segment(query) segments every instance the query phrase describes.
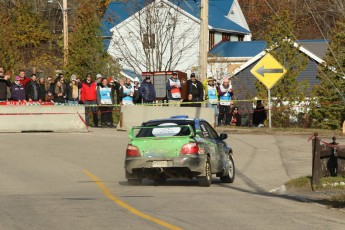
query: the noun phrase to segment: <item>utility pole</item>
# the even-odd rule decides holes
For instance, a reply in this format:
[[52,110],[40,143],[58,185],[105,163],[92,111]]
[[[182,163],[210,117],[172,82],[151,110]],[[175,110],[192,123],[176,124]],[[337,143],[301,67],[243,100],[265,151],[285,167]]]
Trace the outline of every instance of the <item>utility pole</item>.
[[67,0],[63,0],[63,6],[62,10],[63,16],[63,26],[64,44],[64,66],[67,66],[68,62],[68,7]]
[[203,82],[207,77],[207,58],[209,47],[209,40],[208,19],[208,0],[201,0],[201,13],[200,18],[201,22],[200,29],[200,44],[199,51],[200,49],[199,72],[199,77],[201,82]]

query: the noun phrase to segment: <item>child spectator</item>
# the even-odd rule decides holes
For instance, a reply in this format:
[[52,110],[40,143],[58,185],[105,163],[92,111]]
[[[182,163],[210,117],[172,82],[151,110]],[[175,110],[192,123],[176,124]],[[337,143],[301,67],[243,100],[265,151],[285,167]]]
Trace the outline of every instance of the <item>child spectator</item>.
[[238,112],[238,107],[234,107],[234,108],[231,114],[231,118],[230,125],[233,126],[241,126],[241,116]]
[[14,83],[11,87],[11,99],[15,101],[25,101],[26,97],[25,96],[25,90],[23,86],[20,82],[21,79],[20,76],[16,76],[15,79]]
[[185,99],[183,100],[181,105],[179,106],[184,107],[200,107],[199,105],[201,104],[197,103],[194,103],[195,101],[192,94],[188,94],[188,95],[187,99]]

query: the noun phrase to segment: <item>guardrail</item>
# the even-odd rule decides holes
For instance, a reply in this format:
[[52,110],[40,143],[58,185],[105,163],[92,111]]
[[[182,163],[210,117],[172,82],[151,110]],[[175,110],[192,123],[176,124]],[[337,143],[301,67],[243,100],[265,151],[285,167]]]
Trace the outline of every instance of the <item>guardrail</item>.
[[308,140],[312,140],[312,185],[320,184],[320,178],[328,176],[345,176],[345,145],[340,145],[336,141],[336,137],[333,137],[331,143],[326,142],[322,140],[318,137],[318,133],[314,133],[314,135]]

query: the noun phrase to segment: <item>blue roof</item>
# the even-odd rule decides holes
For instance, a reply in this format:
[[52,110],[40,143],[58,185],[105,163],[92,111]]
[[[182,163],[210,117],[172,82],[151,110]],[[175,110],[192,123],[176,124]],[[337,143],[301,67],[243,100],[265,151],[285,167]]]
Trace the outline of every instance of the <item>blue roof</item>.
[[[208,52],[211,56],[222,57],[254,57],[265,49],[267,45],[266,41],[244,41],[240,42],[228,41],[222,41],[212,49]],[[328,40],[298,40],[297,43],[301,44],[305,48],[320,58],[324,57],[327,51],[328,45],[327,46]]]
[[219,57],[253,57],[260,53],[261,52],[266,48],[266,42],[264,41],[250,41],[238,42],[224,41],[216,45],[211,51],[210,49],[209,54]]
[[[106,40],[110,40],[104,45],[108,48],[112,34],[109,30],[128,18],[144,7],[144,0],[136,0],[138,5],[134,7],[130,7],[128,2],[110,2],[104,15],[102,19],[102,35]],[[234,0],[209,0],[209,25],[213,27],[215,31],[216,30],[230,31],[241,34],[248,34],[251,32],[237,24],[226,17],[229,12]],[[168,0],[196,18],[200,18],[200,0],[183,0],[185,1],[177,0]]]
[[137,77],[140,81],[140,83],[143,79],[143,77],[139,74],[138,74],[133,71],[129,69],[121,69],[121,73],[122,72],[130,77],[134,79]]

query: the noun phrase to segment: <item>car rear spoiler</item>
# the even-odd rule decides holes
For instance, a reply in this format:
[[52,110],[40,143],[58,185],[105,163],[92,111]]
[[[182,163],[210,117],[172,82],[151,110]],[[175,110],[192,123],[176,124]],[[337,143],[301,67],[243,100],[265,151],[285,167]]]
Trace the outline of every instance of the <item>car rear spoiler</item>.
[[[140,138],[153,138],[168,137],[172,137],[170,138],[177,137],[186,136],[190,137],[194,137],[195,135],[194,131],[191,125],[167,125],[165,126],[136,126],[132,127],[129,133],[129,139]],[[183,127],[188,127],[189,129],[189,134],[187,135],[170,135],[164,136],[164,134],[162,135],[157,136],[141,137],[137,137],[135,133],[135,130],[150,129],[162,129],[162,130],[164,133],[163,129],[176,128],[178,128],[179,126],[182,130]]]

